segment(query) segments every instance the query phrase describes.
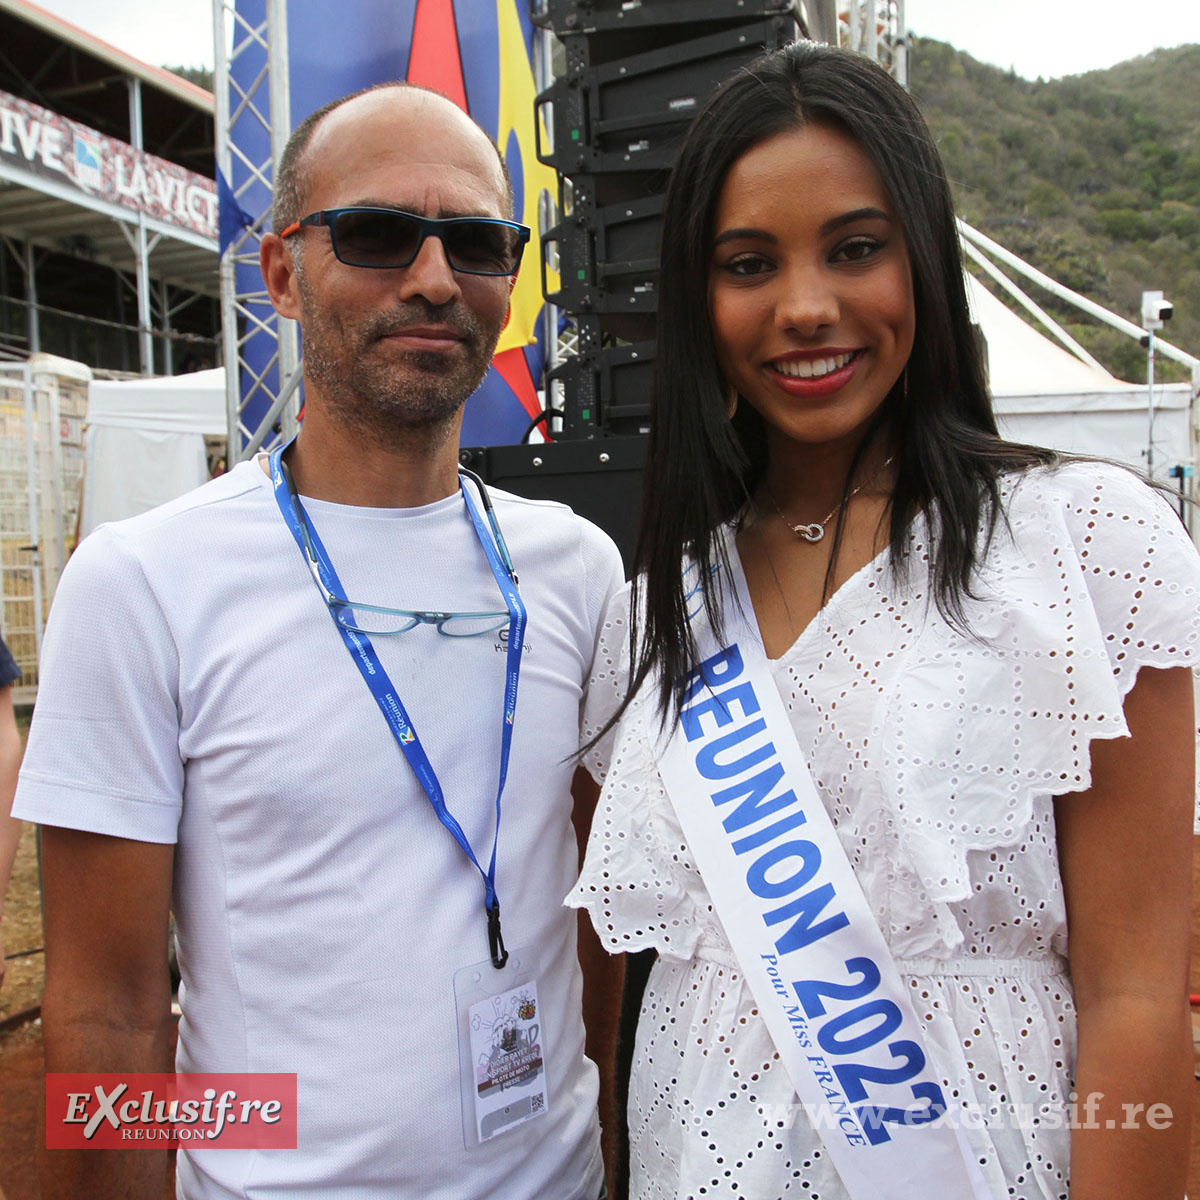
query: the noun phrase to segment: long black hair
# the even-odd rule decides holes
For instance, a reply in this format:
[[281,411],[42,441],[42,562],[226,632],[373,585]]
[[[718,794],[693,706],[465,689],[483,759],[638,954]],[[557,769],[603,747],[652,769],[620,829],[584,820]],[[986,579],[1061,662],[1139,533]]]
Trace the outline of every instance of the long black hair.
[[[656,669],[661,717],[679,704],[673,683],[696,662],[695,642],[687,620],[684,556],[694,560],[704,580],[714,568],[730,578],[723,540],[715,533],[743,509],[766,469],[767,445],[763,419],[746,403],[729,419],[727,393],[719,370],[707,300],[713,217],[723,183],[732,165],[750,149],[776,135],[819,120],[845,130],[873,162],[898,215],[911,263],[916,332],[907,367],[877,413],[875,428],[886,422],[897,475],[888,518],[893,570],[903,570],[903,549],[912,520],[921,512],[931,533],[930,581],[936,603],[948,619],[963,624],[963,598],[970,596],[981,527],[990,535],[999,514],[999,475],[1056,459],[1053,451],[1001,441],[986,384],[981,348],[969,317],[962,262],[949,185],[932,137],[911,97],[883,69],[861,55],[802,41],[762,57],[724,83],[700,112],[687,135],[668,187],[663,225],[654,395],[632,605],[629,699]],[[718,631],[722,628],[720,588],[705,592],[708,617]],[[864,439],[847,475],[845,497],[873,430]]]

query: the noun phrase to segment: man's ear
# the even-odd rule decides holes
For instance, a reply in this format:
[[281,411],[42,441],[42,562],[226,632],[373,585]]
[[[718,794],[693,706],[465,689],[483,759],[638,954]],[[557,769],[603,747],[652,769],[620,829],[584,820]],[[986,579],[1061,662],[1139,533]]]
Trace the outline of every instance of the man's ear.
[[268,233],[263,236],[260,248],[260,268],[272,305],[281,316],[298,320],[301,312],[299,284],[289,250],[284,240],[274,233]]

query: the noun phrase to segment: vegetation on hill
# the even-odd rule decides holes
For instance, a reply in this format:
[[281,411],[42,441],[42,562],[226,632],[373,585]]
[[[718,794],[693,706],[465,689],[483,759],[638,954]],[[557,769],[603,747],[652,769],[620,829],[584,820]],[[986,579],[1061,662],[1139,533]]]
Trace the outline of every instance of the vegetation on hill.
[[163,65],[165,69],[203,88],[212,93],[214,77],[213,71],[205,67],[197,66]]
[[[1162,333],[1183,350],[1200,357],[1200,44],[1157,51],[1106,70],[1050,81],[1027,81],[931,39],[915,39],[910,62],[910,86],[937,140],[952,183],[959,212],[968,223],[1060,282],[1138,324],[1142,290],[1159,289],[1175,304],[1175,316]],[[1017,280],[1114,374],[1137,382],[1145,378],[1147,357],[1136,341]],[[1185,368],[1158,357],[1158,379],[1187,379]]]

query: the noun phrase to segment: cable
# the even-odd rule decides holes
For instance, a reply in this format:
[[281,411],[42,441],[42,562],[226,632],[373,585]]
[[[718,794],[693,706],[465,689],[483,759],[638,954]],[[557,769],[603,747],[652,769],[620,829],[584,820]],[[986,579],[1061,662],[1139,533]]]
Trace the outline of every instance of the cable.
[[536,427],[542,422],[553,416],[563,417],[565,414],[564,410],[551,405],[542,410],[529,424],[519,440],[519,444],[527,444],[530,436]]

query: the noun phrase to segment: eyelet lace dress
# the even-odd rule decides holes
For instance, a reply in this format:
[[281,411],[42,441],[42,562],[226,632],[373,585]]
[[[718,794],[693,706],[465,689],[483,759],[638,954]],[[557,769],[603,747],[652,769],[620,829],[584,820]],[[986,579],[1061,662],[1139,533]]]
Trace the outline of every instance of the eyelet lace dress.
[[[818,789],[924,1025],[927,1047],[996,1197],[1067,1200],[1070,1103],[1076,1044],[1065,909],[1055,841],[1053,797],[1090,786],[1089,742],[1128,734],[1121,706],[1141,666],[1194,665],[1200,655],[1200,559],[1167,502],[1119,467],[1088,463],[1035,469],[1003,481],[1004,509],[967,610],[969,633],[950,627],[929,599],[923,521],[909,534],[907,582],[896,584],[886,552],[846,582],[785,654],[769,664]],[[836,1200],[846,1193],[780,1066],[659,777],[651,746],[659,731],[654,701],[643,692],[587,761],[604,785],[581,878],[567,903],[585,908],[611,952],[657,949],[637,1032],[629,1101],[631,1195],[636,1198],[731,1197]],[[628,647],[628,590],[610,607],[590,686],[584,736],[594,736],[624,693]]]

